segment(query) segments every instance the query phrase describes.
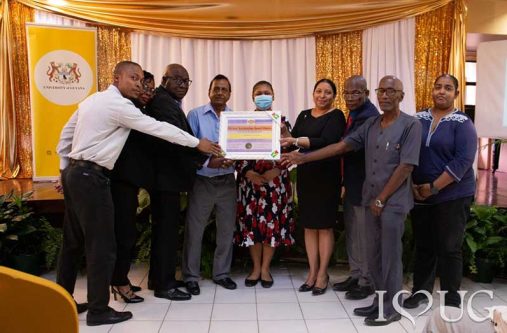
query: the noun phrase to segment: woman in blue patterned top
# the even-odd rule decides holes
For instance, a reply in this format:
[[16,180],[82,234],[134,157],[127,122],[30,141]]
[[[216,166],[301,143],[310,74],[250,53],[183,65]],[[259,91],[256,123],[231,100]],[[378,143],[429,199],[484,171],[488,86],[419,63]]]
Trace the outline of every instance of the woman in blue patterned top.
[[416,117],[420,120],[422,127],[422,138],[419,165],[413,172],[413,186],[416,203],[411,213],[416,249],[414,268],[413,294],[402,304],[407,308],[414,308],[429,300],[424,294],[416,292],[425,290],[432,293],[437,265],[439,269],[441,290],[445,291],[445,305],[460,307],[461,299],[458,293],[462,277],[462,247],[465,226],[469,216],[470,208],[475,192],[475,178],[473,164],[477,148],[477,135],[472,120],[464,113],[454,107],[454,101],[459,94],[458,81],[453,75],[443,74],[436,79],[432,93],[433,107],[417,113]]

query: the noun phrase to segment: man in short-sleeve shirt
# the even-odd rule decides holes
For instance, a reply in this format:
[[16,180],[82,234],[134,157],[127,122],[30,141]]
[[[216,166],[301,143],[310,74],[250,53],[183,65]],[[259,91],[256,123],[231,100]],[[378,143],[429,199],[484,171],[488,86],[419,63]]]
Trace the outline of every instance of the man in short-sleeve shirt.
[[414,166],[418,164],[421,135],[421,127],[417,119],[400,111],[399,104],[404,97],[402,82],[392,75],[382,78],[376,91],[380,107],[384,114],[367,120],[362,127],[338,143],[305,155],[295,152],[285,155],[284,159],[295,164],[299,164],[341,154],[353,150],[365,149],[366,175],[362,193],[362,204],[365,210],[366,238],[366,251],[370,273],[376,290],[385,292],[382,305],[384,313],[380,314],[378,296],[370,306],[355,309],[354,314],[366,317],[365,324],[372,326],[382,326],[401,319],[401,315],[395,311],[392,304],[394,296],[402,287],[403,272],[402,267],[402,238],[406,215],[413,206],[413,198],[411,189],[410,176]]

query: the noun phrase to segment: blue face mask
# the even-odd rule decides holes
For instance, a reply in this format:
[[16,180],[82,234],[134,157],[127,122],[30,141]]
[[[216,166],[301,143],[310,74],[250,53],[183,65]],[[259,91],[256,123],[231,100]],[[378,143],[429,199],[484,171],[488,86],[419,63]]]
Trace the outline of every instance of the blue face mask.
[[257,95],[259,96],[255,96],[254,100],[256,107],[260,110],[266,110],[272,107],[273,96],[269,95]]

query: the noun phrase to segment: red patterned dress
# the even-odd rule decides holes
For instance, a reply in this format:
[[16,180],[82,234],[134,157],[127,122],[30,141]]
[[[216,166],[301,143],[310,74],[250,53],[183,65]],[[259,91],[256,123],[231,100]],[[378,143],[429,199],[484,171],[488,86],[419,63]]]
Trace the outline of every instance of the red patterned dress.
[[[251,161],[239,161],[236,163],[238,192],[237,201],[237,231],[234,239],[236,244],[247,247],[259,243],[269,244],[272,247],[277,247],[281,245],[289,246],[294,243],[293,235],[295,228],[293,214],[293,207],[292,188],[288,170],[283,168],[276,162],[264,160]],[[275,167],[281,169],[281,174],[265,185],[255,185],[245,177],[246,172],[250,170],[263,174],[265,171],[273,169]]]

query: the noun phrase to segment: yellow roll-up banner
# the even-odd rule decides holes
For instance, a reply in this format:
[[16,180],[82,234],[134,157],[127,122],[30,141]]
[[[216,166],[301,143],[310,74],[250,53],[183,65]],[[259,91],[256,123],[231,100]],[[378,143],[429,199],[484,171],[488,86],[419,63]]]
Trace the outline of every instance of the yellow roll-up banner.
[[97,33],[96,28],[87,28],[69,27],[35,24],[30,23],[26,26],[29,64],[33,157],[33,180],[49,180],[56,179],[59,175],[59,160],[56,149],[61,130],[80,102],[93,93],[97,91]]

